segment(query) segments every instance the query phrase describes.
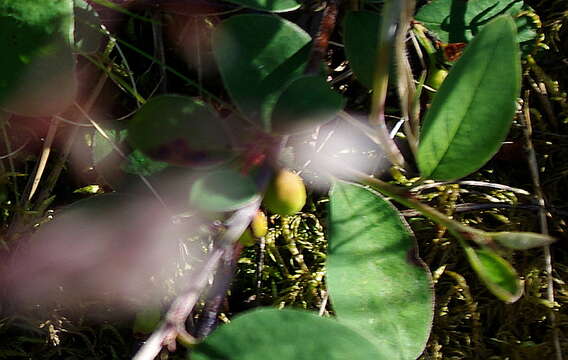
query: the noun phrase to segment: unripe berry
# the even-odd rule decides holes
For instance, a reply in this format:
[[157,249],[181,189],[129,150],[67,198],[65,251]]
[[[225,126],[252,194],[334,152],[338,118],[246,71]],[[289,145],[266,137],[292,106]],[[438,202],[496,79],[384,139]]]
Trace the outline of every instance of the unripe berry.
[[250,226],[253,235],[258,238],[263,237],[267,234],[268,230],[268,223],[266,215],[260,210],[259,209],[253,218],[251,223]]
[[268,188],[264,197],[264,204],[267,209],[276,214],[286,216],[295,214],[302,209],[306,202],[306,189],[301,177],[294,173],[286,169],[282,169],[273,178]]

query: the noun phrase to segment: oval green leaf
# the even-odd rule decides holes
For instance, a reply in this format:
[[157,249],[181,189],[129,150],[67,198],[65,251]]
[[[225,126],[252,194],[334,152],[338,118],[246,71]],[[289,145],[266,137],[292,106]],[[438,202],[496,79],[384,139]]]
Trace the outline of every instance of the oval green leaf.
[[325,79],[319,76],[304,76],[292,81],[279,97],[272,113],[271,128],[271,133],[282,134],[289,134],[308,130],[327,121],[332,119],[342,108],[344,104],[344,100],[341,95],[331,90]]
[[77,84],[75,77],[75,61],[71,49],[71,42],[73,31],[73,6],[70,0],[57,1],[53,0],[38,1],[34,0],[24,0],[20,1],[4,1],[0,3],[0,47],[2,54],[0,58],[0,107],[10,112],[26,116],[49,116],[64,111],[75,99]]
[[265,130],[270,130],[270,114],[283,88],[291,81],[303,73],[309,56],[311,38],[308,34],[296,25],[286,20],[270,15],[247,14],[232,17],[222,23],[215,30],[213,36],[213,49],[218,66],[226,88],[231,97],[243,115],[258,122]]
[[416,20],[421,22],[438,36],[441,41],[447,43],[470,42],[481,30],[487,23],[499,16],[508,14],[513,17],[518,30],[517,39],[521,44],[522,48],[528,50],[534,46],[537,35],[535,24],[526,16],[517,16],[522,12],[530,9],[523,1],[515,0],[498,1],[492,0],[435,0],[420,8],[416,15]]
[[251,311],[232,320],[229,324],[223,325],[201,343],[197,345],[191,355],[191,360],[243,360],[264,360],[268,359],[289,360],[361,360],[376,359],[382,353],[382,349],[377,348],[370,340],[356,331],[330,318],[323,318],[308,312],[288,309],[280,310],[264,308]]
[[379,38],[379,33],[381,26],[381,18],[379,14],[368,11],[350,11],[347,14],[343,23],[344,33],[344,41],[346,56],[350,64],[351,69],[359,81],[369,89],[373,88],[375,61],[377,54],[377,49]]
[[479,169],[496,153],[509,130],[516,108],[516,100],[520,90],[521,69],[518,44],[515,39],[515,25],[509,16],[502,16],[488,24],[471,43],[451,70],[435,96],[424,120],[417,158],[418,166],[423,177],[441,180],[454,180],[467,175]]
[[467,245],[465,252],[472,267],[491,292],[499,299],[508,303],[513,303],[519,299],[523,291],[522,284],[514,268],[504,259],[491,251],[483,249],[473,249]]
[[195,181],[190,191],[189,200],[191,206],[200,210],[211,212],[220,212],[233,211],[260,199],[260,194],[252,178],[233,169],[228,167],[210,171]]
[[202,102],[188,97],[176,95],[161,95],[147,101],[128,123],[128,142],[137,149],[154,160],[161,161],[180,166],[210,166],[219,164],[229,159],[232,155],[230,142],[224,130],[222,122],[208,106]]
[[228,2],[240,5],[245,7],[272,12],[283,12],[292,11],[298,9],[301,5],[301,1],[291,0],[226,0]]
[[429,336],[433,317],[433,292],[431,276],[426,266],[417,256],[417,245],[411,230],[396,209],[378,194],[373,191],[360,186],[336,181],[330,194],[330,228],[327,267],[327,285],[338,319],[372,336],[386,357],[373,357],[377,359],[416,359],[422,352]]

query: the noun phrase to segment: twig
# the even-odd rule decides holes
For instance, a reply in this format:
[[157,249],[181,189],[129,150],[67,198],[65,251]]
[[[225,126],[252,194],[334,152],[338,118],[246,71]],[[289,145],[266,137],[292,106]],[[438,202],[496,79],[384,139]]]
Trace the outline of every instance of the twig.
[[31,183],[31,187],[28,194],[25,195],[25,199],[26,203],[25,208],[28,208],[28,203],[31,199],[35,193],[38,187],[40,181],[45,169],[48,160],[50,155],[53,142],[59,123],[58,117],[54,117],[50,119],[50,123],[46,137],[43,145],[41,154],[40,159],[34,171],[33,181]]
[[[175,347],[175,341],[181,333],[182,341],[192,338],[185,330],[185,321],[190,314],[207,285],[210,275],[219,267],[219,263],[225,254],[231,251],[237,240],[249,225],[260,206],[261,200],[260,196],[254,201],[234,212],[232,216],[224,222],[225,231],[215,239],[213,248],[205,263],[192,280],[185,292],[178,296],[171,305],[162,324],[150,337],[134,357],[133,360],[153,360],[165,344],[171,350]],[[273,171],[268,165],[260,169],[255,180],[259,191],[263,192],[272,176]],[[219,289],[224,293],[226,288]]]
[[[504,208],[505,209],[516,209],[531,211],[538,211],[542,208],[537,205],[514,205],[506,203],[464,203],[462,204],[456,204],[453,210],[455,213],[459,213],[492,209]],[[422,214],[418,211],[410,209],[401,211],[404,217],[414,217],[419,216]]]
[[[11,151],[8,153],[1,155],[0,156],[0,160],[2,160],[10,158],[14,156],[22,150],[27,146],[30,140],[28,138],[21,146],[16,149]],[[4,165],[1,163],[0,163],[0,164]]]
[[256,285],[255,298],[255,303],[260,304],[260,298],[262,282],[262,274],[264,267],[265,256],[266,250],[266,239],[263,235],[260,239],[258,251],[258,260],[256,270],[256,277],[255,281]]
[[200,315],[195,332],[194,333],[197,339],[202,339],[206,337],[217,327],[218,321],[218,316],[231,284],[239,257],[243,248],[242,244],[238,242],[232,248],[228,248],[225,252],[222,260],[218,268],[204,308]]
[[[6,130],[6,125],[11,116],[9,113],[0,110],[0,126],[2,131],[2,135],[4,139],[5,146],[8,153],[13,153],[11,146],[10,140],[8,134]],[[12,181],[13,189],[15,197],[15,203],[19,208],[20,202],[20,197],[18,188],[17,181]],[[16,173],[15,166],[12,157],[8,157],[8,163],[10,170],[14,175]]]
[[335,27],[339,10],[340,0],[329,0],[323,14],[318,31],[314,39],[308,63],[305,72],[307,74],[319,74],[322,61],[325,59],[329,43],[329,39]]
[[369,123],[374,128],[379,143],[391,163],[404,168],[405,166],[405,160],[395,143],[389,136],[389,132],[386,125],[384,112],[388,87],[391,50],[396,31],[396,26],[400,12],[398,11],[398,1],[388,1],[383,8],[382,19],[375,63],[373,83],[373,92],[371,100],[371,112],[369,116]]
[[168,88],[167,83],[167,76],[165,67],[166,61],[163,39],[161,19],[161,12],[158,11],[153,14],[152,18],[157,22],[152,24],[152,32],[154,47],[154,56],[159,60],[161,64],[159,67],[160,75],[160,79],[159,84],[161,93],[166,93]]
[[[546,204],[542,188],[540,184],[540,180],[536,155],[532,141],[532,130],[530,118],[529,97],[530,91],[526,89],[524,99],[523,110],[520,114],[520,119],[524,125],[523,130],[525,137],[526,147],[528,154],[527,158],[537,201],[540,208],[538,213],[541,233],[545,235],[549,235],[547,217],[545,209]],[[554,294],[552,256],[550,246],[546,245],[543,249],[544,253],[545,268],[547,279],[547,300],[553,305],[555,301]],[[563,356],[559,336],[559,330],[556,320],[556,316],[552,308],[549,313],[552,330],[553,343],[555,350],[556,360],[562,360]]]
[[[55,163],[50,173],[45,182],[45,185],[39,193],[36,200],[36,204],[42,205],[46,202],[56,184],[70,154],[77,135],[79,127],[75,126],[68,135],[61,154]],[[100,77],[84,107],[88,112],[98,97],[107,79],[107,75],[103,73]],[[23,213],[15,216],[8,230],[8,233],[12,234],[18,231],[25,222],[25,217]]]
[[[37,200],[40,204],[48,198],[60,175],[71,152],[74,143],[78,133],[79,127],[75,126],[67,136],[67,140],[63,147],[63,151],[46,181],[46,185],[39,194]],[[89,112],[100,94],[107,79],[107,74],[103,73],[99,78],[90,96],[86,102],[83,108],[86,112]]]
[[164,345],[167,345],[176,340],[178,333],[191,312],[203,290],[206,286],[210,275],[217,267],[226,249],[225,245],[224,247],[216,248],[212,251],[202,269],[196,274],[187,290],[175,299],[167,313],[165,320],[143,345],[133,358],[133,360],[153,360],[159,353]]
[[407,137],[410,148],[413,154],[417,154],[418,148],[418,120],[416,112],[417,107],[414,104],[417,99],[415,95],[416,91],[411,67],[408,59],[408,55],[406,47],[406,36],[410,28],[410,23],[411,17],[414,12],[415,4],[415,0],[400,0],[399,21],[394,45],[397,75],[398,75],[397,87],[401,110],[404,120],[405,133]]
[[487,187],[507,191],[513,192],[518,194],[530,196],[529,192],[523,189],[513,187],[501,184],[493,183],[478,181],[472,181],[466,180],[468,181],[448,182],[438,182],[417,186],[411,189],[412,192],[419,192],[426,189],[433,188],[444,185],[453,184],[463,185],[470,186]]
[[323,298],[321,302],[320,307],[318,314],[319,316],[323,316],[326,312],[326,307],[328,302],[329,296],[328,292],[324,292]]

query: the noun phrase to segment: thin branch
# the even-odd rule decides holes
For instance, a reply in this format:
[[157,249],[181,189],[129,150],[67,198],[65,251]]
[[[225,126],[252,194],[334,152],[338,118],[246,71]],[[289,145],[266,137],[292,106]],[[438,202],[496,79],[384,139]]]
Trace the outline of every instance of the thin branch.
[[371,100],[371,112],[369,116],[369,123],[375,130],[378,142],[385,152],[386,156],[392,164],[404,168],[406,163],[400,151],[395,143],[389,136],[389,131],[386,124],[384,112],[385,108],[389,76],[391,51],[396,32],[396,26],[399,19],[398,1],[390,1],[385,3],[383,8],[382,19],[375,63],[375,67],[373,83],[373,92]]
[[417,138],[418,130],[418,120],[415,115],[415,111],[416,107],[414,106],[416,89],[414,85],[414,80],[406,46],[406,36],[410,28],[411,17],[414,12],[415,4],[414,0],[400,0],[400,4],[399,21],[394,45],[397,75],[397,89],[401,110],[404,120],[405,133],[407,137],[410,148],[413,154],[417,154],[418,148],[418,142]]
[[468,181],[448,182],[436,182],[417,186],[411,189],[412,192],[420,192],[420,191],[444,185],[453,184],[464,185],[469,186],[486,187],[493,188],[501,190],[508,191],[523,195],[530,196],[529,192],[523,189],[513,187],[501,184],[493,183],[478,181],[472,181],[466,180]]
[[50,119],[50,123],[46,137],[43,144],[40,159],[35,169],[33,179],[29,193],[25,196],[26,206],[27,208],[27,202],[29,202],[35,193],[39,185],[39,183],[43,174],[48,160],[50,155],[53,142],[59,124],[59,120],[55,117]]
[[[79,127],[75,126],[67,136],[66,143],[64,144],[62,153],[54,165],[52,170],[46,181],[46,185],[42,189],[37,198],[37,203],[42,204],[50,195],[67,161],[78,133]],[[96,100],[99,96],[107,79],[107,74],[102,73],[99,78],[90,96],[85,103],[83,108],[88,112],[93,106]]]
[[[532,128],[530,118],[529,97],[530,91],[526,89],[524,99],[523,110],[520,114],[520,119],[524,125],[523,130],[525,138],[528,155],[528,162],[537,201],[540,208],[538,213],[541,233],[545,235],[549,234],[548,228],[547,215],[545,210],[546,204],[543,191],[540,182],[540,178],[538,168],[538,163],[532,140]],[[554,281],[552,273],[553,272],[552,257],[550,246],[546,245],[543,249],[544,253],[545,269],[547,280],[547,289],[546,287],[547,300],[553,305],[555,301],[554,292]],[[560,342],[558,325],[556,321],[556,315],[553,309],[550,309],[549,316],[552,329],[553,342],[555,350],[556,360],[562,360],[563,356]]]
[[207,285],[210,274],[216,269],[226,249],[224,246],[220,248],[214,248],[203,267],[192,280],[191,284],[185,292],[176,298],[167,313],[165,320],[143,345],[133,358],[133,360],[153,360],[160,352],[163,346],[168,344],[176,339],[181,327],[197,302],[202,292]]
[[22,150],[27,146],[30,140],[28,138],[21,146],[16,149],[9,152],[9,153],[2,155],[0,155],[0,160],[2,160],[10,158],[14,156]]
[[338,15],[341,0],[329,0],[323,14],[318,31],[314,39],[308,63],[305,72],[307,74],[320,74],[321,64],[325,59],[331,35],[334,31]]
[[[460,213],[476,211],[480,211],[492,209],[497,209],[501,208],[506,209],[525,210],[530,211],[540,211],[541,207],[537,205],[515,205],[507,203],[465,203],[461,204],[456,204],[453,210],[456,213]],[[403,216],[408,217],[414,217],[423,215],[418,211],[410,209],[406,210],[402,210],[401,212]]]
[[[9,153],[13,153],[10,140],[8,134],[6,130],[6,126],[11,116],[9,113],[0,110],[0,125],[6,149]],[[20,203],[20,196],[17,181],[12,182],[16,205],[19,207]],[[8,163],[10,170],[14,175],[16,172],[14,162],[12,157],[8,157]]]

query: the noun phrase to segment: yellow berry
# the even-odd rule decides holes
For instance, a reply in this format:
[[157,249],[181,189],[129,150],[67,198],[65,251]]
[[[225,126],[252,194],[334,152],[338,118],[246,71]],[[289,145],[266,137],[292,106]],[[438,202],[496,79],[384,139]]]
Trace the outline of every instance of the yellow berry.
[[266,192],[264,199],[264,204],[267,209],[276,214],[286,216],[295,214],[302,209],[306,202],[306,189],[301,177],[294,173],[286,169],[282,169],[273,178]]

